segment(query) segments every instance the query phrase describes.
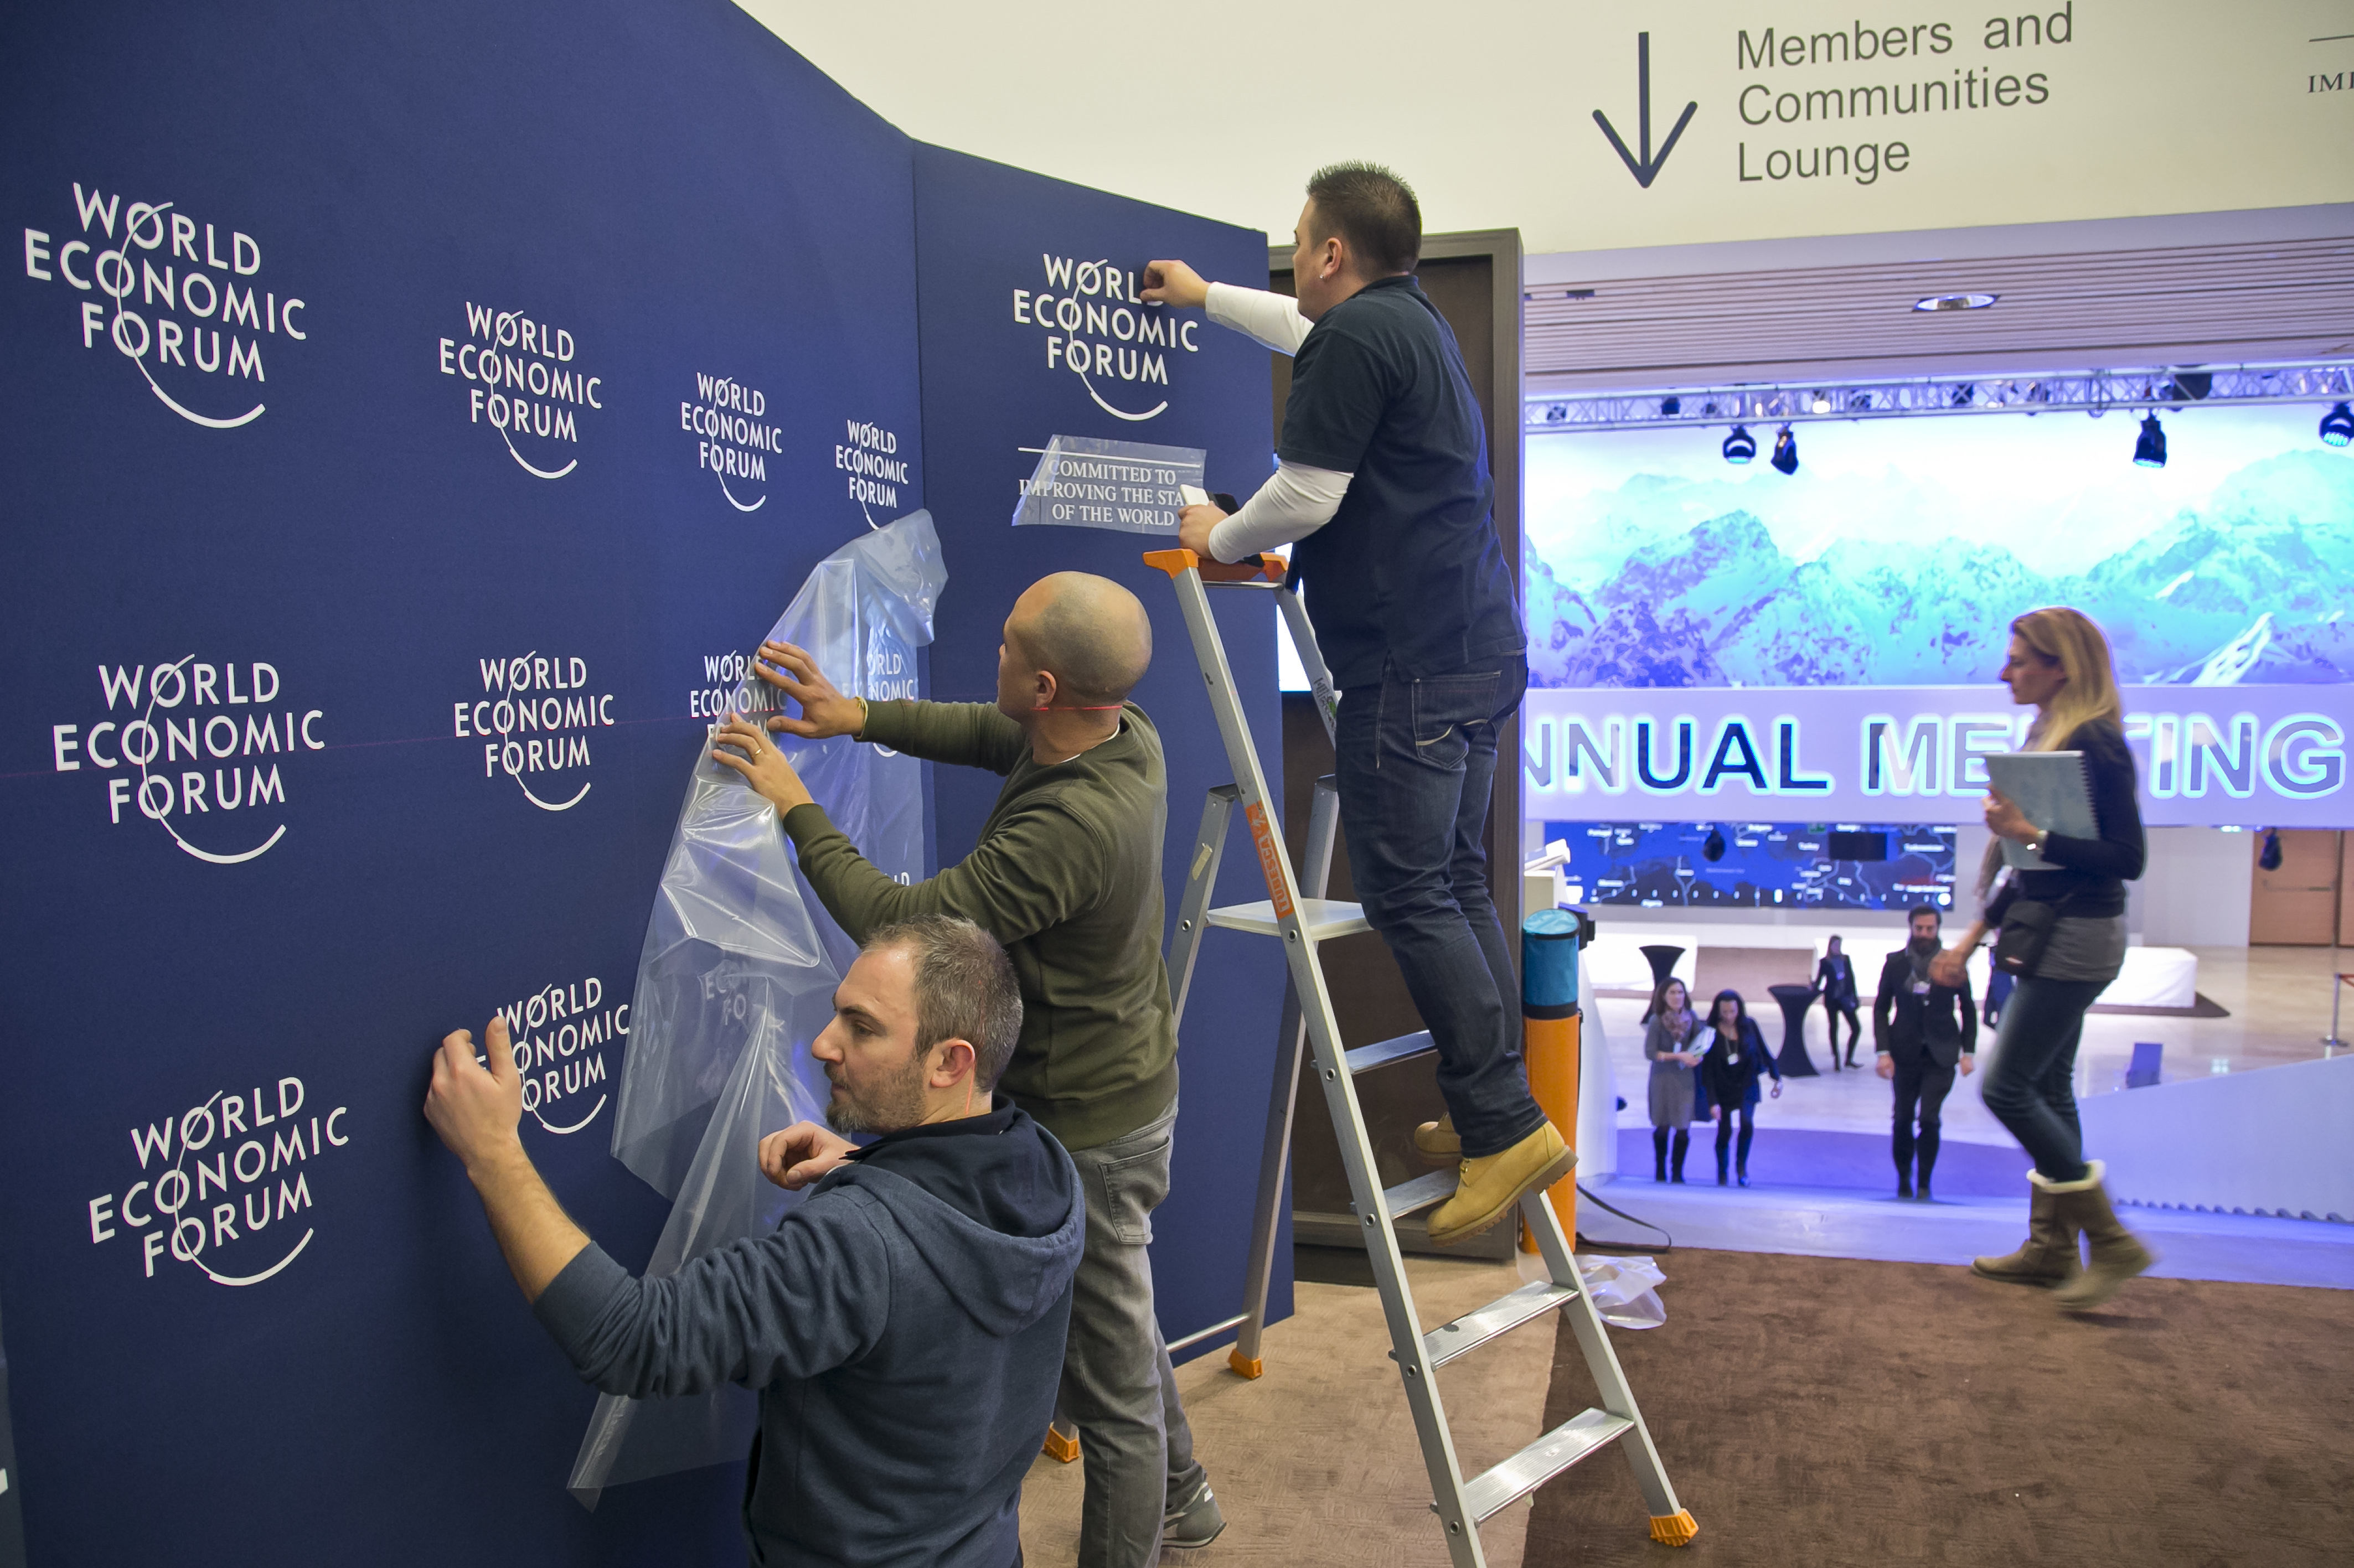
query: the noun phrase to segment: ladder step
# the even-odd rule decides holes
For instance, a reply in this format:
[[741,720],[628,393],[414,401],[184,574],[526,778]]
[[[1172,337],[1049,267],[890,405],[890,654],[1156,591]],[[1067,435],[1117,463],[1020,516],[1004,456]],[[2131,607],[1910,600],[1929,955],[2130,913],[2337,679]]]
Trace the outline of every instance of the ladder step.
[[1394,1220],[1444,1202],[1454,1195],[1458,1184],[1458,1171],[1449,1168],[1434,1171],[1384,1191],[1384,1199],[1389,1216]]
[[1429,1364],[1436,1368],[1576,1298],[1576,1289],[1543,1280],[1523,1287],[1423,1336]]
[[1345,1056],[1350,1072],[1354,1075],[1389,1063],[1434,1050],[1435,1044],[1429,1032],[1424,1031],[1347,1051]]
[[1483,1521],[1635,1427],[1631,1419],[1589,1408],[1468,1484],[1463,1491],[1466,1504],[1475,1521]]
[[[1357,903],[1301,897],[1297,904],[1301,924],[1312,942],[1372,930]],[[1269,900],[1210,909],[1205,917],[1208,924],[1267,936],[1281,936],[1281,928]]]

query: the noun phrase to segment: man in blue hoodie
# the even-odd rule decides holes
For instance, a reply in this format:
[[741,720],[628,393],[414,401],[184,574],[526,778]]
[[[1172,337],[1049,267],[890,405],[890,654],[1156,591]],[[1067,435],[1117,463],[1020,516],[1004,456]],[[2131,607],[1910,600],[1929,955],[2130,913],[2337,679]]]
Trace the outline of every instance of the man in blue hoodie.
[[758,1150],[762,1171],[782,1187],[811,1192],[770,1235],[734,1242],[658,1280],[631,1277],[565,1214],[521,1148],[521,1087],[504,1020],[488,1023],[486,1065],[466,1030],[449,1034],[435,1055],[425,1114],[474,1182],[505,1259],[537,1317],[589,1383],[631,1398],[693,1394],[731,1380],[761,1395],[743,1519],[756,1563],[1009,1568],[1019,1562],[1020,1485],[1052,1417],[1084,1228],[1085,1202],[1070,1156],[1023,1111],[991,1093],[1019,1037],[1022,1007],[1012,965],[996,941],[968,921],[933,915],[874,932],[835,993],[836,1015],[811,1047],[833,1086],[826,1118],[839,1131],[880,1134],[862,1149],[809,1122],[768,1136]]

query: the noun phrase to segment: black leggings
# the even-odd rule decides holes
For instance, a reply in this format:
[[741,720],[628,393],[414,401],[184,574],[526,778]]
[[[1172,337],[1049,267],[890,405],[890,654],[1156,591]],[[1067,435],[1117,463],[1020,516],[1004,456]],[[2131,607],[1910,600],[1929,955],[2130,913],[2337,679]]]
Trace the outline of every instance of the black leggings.
[[1728,1148],[1734,1134],[1734,1115],[1737,1115],[1739,1123],[1736,1170],[1745,1174],[1746,1162],[1754,1139],[1753,1108],[1744,1101],[1737,1109],[1722,1105],[1717,1106],[1714,1111],[1717,1120],[1715,1149],[1720,1177],[1723,1175],[1726,1165]]
[[1860,1038],[1861,1031],[1857,1006],[1853,1003],[1837,1004],[1827,995],[1824,1001],[1832,1057],[1835,1065],[1840,1061],[1839,1022],[1844,1016],[1848,1028],[1848,1054],[1850,1064]]

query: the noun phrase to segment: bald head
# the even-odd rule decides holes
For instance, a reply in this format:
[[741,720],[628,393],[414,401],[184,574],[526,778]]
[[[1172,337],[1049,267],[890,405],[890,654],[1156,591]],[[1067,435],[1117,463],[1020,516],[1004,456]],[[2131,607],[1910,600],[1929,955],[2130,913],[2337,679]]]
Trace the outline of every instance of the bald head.
[[1151,658],[1151,630],[1149,618],[1134,593],[1108,578],[1078,572],[1061,572],[1041,579],[1020,596],[1005,626],[1007,641],[1035,669],[1052,673],[1061,695],[1057,705],[1088,706],[1120,703],[1146,673]]

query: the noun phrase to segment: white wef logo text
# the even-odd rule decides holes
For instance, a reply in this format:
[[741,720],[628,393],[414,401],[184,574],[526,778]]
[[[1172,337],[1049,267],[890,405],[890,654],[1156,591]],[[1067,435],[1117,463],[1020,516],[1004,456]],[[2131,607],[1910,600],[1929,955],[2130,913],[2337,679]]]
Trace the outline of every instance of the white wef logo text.
[[90,297],[79,302],[77,327],[83,347],[96,352],[108,344],[134,365],[156,398],[185,419],[207,429],[228,429],[247,425],[264,413],[265,340],[275,336],[302,343],[305,301],[281,294],[262,279],[263,248],[250,234],[193,217],[174,203],[126,199],[73,183],[74,228],[24,228],[24,264],[28,280],[66,284]]
[[121,1236],[137,1238],[143,1278],[153,1279],[165,1259],[189,1266],[215,1284],[235,1287],[256,1286],[281,1274],[299,1257],[315,1235],[315,1200],[309,1179],[314,1163],[353,1141],[342,1128],[346,1107],[305,1111],[309,1094],[302,1078],[289,1075],[243,1092],[221,1090],[179,1114],[129,1129],[138,1179],[87,1202],[87,1220],[92,1245],[103,1245]]
[[782,430],[765,422],[766,394],[726,378],[695,374],[696,398],[681,402],[681,429],[697,436],[697,471],[713,472],[730,503],[742,512],[754,512],[766,503],[767,461],[778,454]]
[[1013,291],[1013,321],[1044,332],[1046,365],[1076,374],[1097,406],[1124,421],[1152,419],[1170,406],[1165,390],[1150,408],[1130,410],[1153,397],[1152,388],[1171,387],[1170,355],[1197,353],[1196,320],[1179,321],[1161,305],[1146,302],[1139,296],[1137,275],[1106,260],[1076,262],[1071,258],[1041,253],[1046,289]]
[[611,1082],[606,1051],[619,1046],[628,1034],[631,1003],[608,1004],[600,979],[591,975],[580,980],[551,983],[527,997],[496,1009],[508,1024],[511,1044],[521,1080],[524,1108],[546,1132],[564,1137],[588,1127],[608,1103]]
[[578,467],[578,424],[588,410],[601,410],[600,376],[590,376],[574,365],[578,346],[572,334],[518,313],[465,302],[466,338],[439,338],[438,367],[441,373],[466,380],[469,423],[495,429],[517,464],[537,478],[555,480],[569,475]]
[[[591,766],[590,733],[614,725],[614,694],[588,693],[588,665],[583,657],[541,655],[535,652],[508,658],[477,660],[483,695],[453,703],[453,735],[482,740],[483,778],[511,777],[532,804],[549,811],[569,810],[589,792],[590,781],[581,774]],[[577,779],[578,787],[567,799],[548,799],[534,789],[535,781],[550,796],[560,796]],[[560,779],[540,779],[543,774],[566,775]]]
[[275,846],[288,832],[281,814],[289,795],[281,765],[292,766],[301,754],[326,748],[319,730],[323,710],[280,703],[284,686],[277,667],[264,661],[202,662],[190,654],[168,664],[97,666],[108,717],[89,725],[52,725],[53,770],[62,773],[94,768],[106,775],[105,798],[110,824],[125,822],[127,808],[159,825],[187,854],[214,864],[233,864],[255,859]]

